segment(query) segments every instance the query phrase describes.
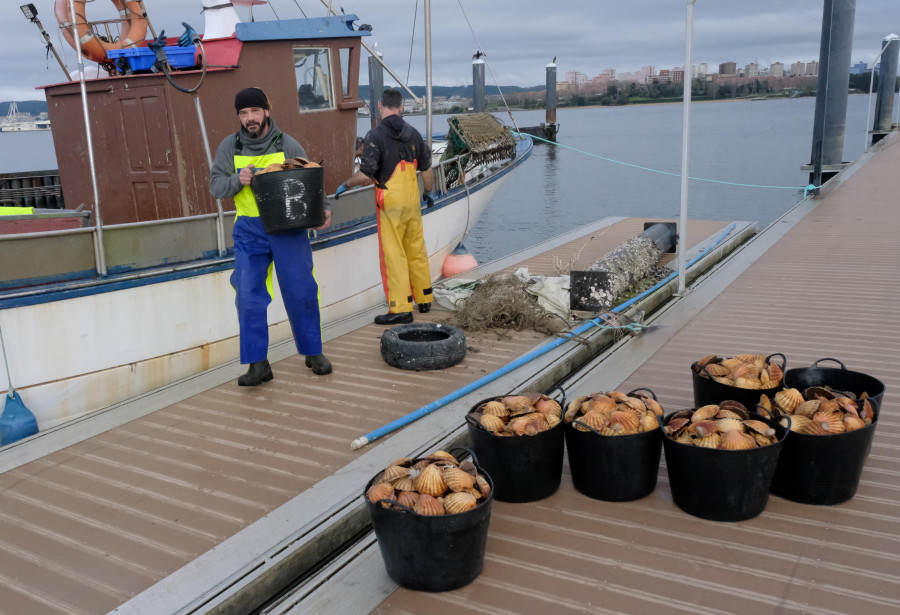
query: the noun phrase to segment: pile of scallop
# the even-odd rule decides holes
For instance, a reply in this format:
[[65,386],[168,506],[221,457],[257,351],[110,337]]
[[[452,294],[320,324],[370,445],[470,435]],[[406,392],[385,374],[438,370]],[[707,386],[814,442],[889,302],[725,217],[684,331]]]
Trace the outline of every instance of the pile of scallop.
[[522,393],[522,394],[504,397],[494,400],[490,400],[478,406],[470,416],[486,430],[496,436],[532,436],[555,427],[562,419],[562,409],[560,404],[548,396],[540,393]]
[[775,429],[763,421],[752,419],[744,406],[738,402],[726,399],[718,405],[714,404],[703,406],[694,410],[684,410],[671,415],[665,427],[665,433],[676,442],[688,445],[727,450],[746,450],[769,445],[777,441]]
[[367,499],[373,503],[381,503],[384,508],[391,508],[391,502],[397,502],[421,515],[432,516],[465,512],[484,502],[491,492],[490,484],[471,461],[466,460],[459,462],[450,454],[444,451],[437,451],[417,461],[407,458],[397,459],[376,476],[366,493]]
[[766,357],[762,355],[739,354],[731,358],[722,359],[715,355],[710,355],[696,362],[693,366],[695,371],[702,377],[708,378],[725,385],[748,389],[769,389],[779,386],[783,379],[783,370],[778,364],[766,362]]
[[826,386],[809,387],[802,392],[795,388],[785,389],[775,394],[771,400],[765,395],[761,395],[760,406],[774,415],[789,415],[791,420],[791,431],[811,435],[833,435],[860,429],[872,423],[875,418],[874,408],[868,395],[864,391],[857,399],[852,393],[836,391]]
[[282,163],[274,163],[269,165],[262,169],[257,170],[255,174],[256,175],[277,171],[306,168],[316,168],[321,166],[320,164],[310,161],[305,158],[299,157],[287,159]]
[[565,423],[571,423],[575,429],[586,432],[592,429],[603,436],[627,435],[650,431],[659,427],[658,417],[664,413],[662,407],[652,395],[643,391],[636,391],[629,395],[616,390],[605,393],[601,392],[586,396],[580,396],[568,404],[564,417]]

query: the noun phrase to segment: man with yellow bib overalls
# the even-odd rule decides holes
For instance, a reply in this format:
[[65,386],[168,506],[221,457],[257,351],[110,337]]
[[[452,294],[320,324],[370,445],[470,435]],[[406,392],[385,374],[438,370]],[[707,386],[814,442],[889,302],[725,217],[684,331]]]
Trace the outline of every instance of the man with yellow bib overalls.
[[[322,354],[321,332],[317,282],[314,278],[312,252],[307,230],[291,230],[269,235],[264,231],[256,201],[250,186],[254,170],[282,162],[287,158],[306,157],[305,151],[296,140],[280,131],[270,115],[271,107],[264,92],[258,88],[247,88],[237,93],[234,104],[242,127],[239,132],[224,139],[217,151],[210,175],[210,190],[214,198],[234,197],[236,216],[233,231],[235,262],[231,283],[235,290],[240,333],[240,362],[250,367],[238,380],[239,386],[255,386],[272,380],[273,373],[266,356],[269,344],[267,310],[272,298],[272,270],[277,267],[279,285],[298,351],[307,358],[305,364],[320,376],[332,372],[331,362]],[[325,229],[330,223],[331,212],[326,210]]]
[[425,192],[424,201],[433,206],[432,190],[434,181],[430,154],[419,132],[402,119],[402,95],[398,90],[386,89],[378,103],[382,121],[366,135],[359,170],[337,189],[335,199],[348,189],[375,183],[381,276],[389,310],[387,314],[375,316],[375,324],[393,325],[412,322],[413,300],[421,313],[429,312],[432,300],[431,277],[422,223],[421,202],[417,179],[417,170],[421,171]]

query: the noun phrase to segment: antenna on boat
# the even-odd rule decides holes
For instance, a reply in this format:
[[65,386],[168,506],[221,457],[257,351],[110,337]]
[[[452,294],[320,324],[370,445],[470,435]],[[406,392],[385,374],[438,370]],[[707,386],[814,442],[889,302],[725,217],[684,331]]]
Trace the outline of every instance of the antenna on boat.
[[27,19],[36,25],[43,36],[47,44],[47,49],[53,53],[64,73],[67,81],[71,79],[68,70],[59,55],[48,34],[44,29],[39,19],[37,18],[38,12],[33,3],[28,4],[21,5],[20,8]]

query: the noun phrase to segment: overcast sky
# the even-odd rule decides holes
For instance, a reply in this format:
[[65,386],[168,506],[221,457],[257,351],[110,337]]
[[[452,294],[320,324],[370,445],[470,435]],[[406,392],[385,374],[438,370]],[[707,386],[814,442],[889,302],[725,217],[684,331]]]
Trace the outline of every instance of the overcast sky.
[[[471,59],[478,48],[486,52],[489,69],[485,75],[488,84],[531,86],[544,83],[544,67],[556,56],[560,81],[568,70],[577,70],[592,77],[608,66],[621,71],[635,71],[646,65],[667,69],[684,64],[685,0],[434,0],[432,4],[434,85],[456,85],[472,83]],[[793,62],[818,60],[824,0],[697,0],[695,10],[693,64],[708,62],[712,71],[721,62],[734,60],[740,67],[754,61],[765,67],[778,60],[788,66]],[[333,4],[372,26],[374,35],[363,40],[380,51],[395,72],[414,86],[424,84],[422,0],[335,0]],[[46,58],[44,41],[37,28],[25,19],[16,0],[3,0],[0,16],[2,59],[0,66],[0,101],[45,99],[36,86],[62,81],[62,70],[52,55]],[[900,33],[900,0],[856,0],[852,61],[871,62],[879,52],[881,40],[890,33]],[[144,0],[151,22],[158,32],[164,29],[168,36],[179,36],[183,20],[202,33],[205,25],[200,0]],[[256,20],[296,18],[325,16],[327,10],[319,0],[270,0],[270,4],[253,7]],[[70,70],[76,68],[75,52],[60,38],[52,0],[35,0],[40,19]],[[88,20],[111,19],[116,15],[112,1],[98,0],[86,3]],[[249,20],[249,8],[237,7],[241,19]],[[413,45],[413,66],[409,68],[411,41]],[[362,82],[368,81],[363,67]]]

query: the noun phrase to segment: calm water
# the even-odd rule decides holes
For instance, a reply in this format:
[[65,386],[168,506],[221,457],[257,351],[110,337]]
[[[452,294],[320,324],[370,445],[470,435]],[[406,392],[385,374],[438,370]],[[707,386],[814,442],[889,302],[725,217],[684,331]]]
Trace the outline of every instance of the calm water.
[[[544,144],[536,145],[530,159],[508,179],[490,204],[465,244],[480,262],[488,262],[609,215],[678,219],[680,203],[680,179],[595,158],[600,156],[679,175],[681,166],[681,104],[666,104],[558,110],[560,144],[572,149]],[[764,227],[803,197],[801,186],[808,184],[808,173],[799,169],[810,160],[814,99],[747,101],[695,104],[692,109],[691,176],[737,183],[797,187],[793,189],[750,188],[691,181],[689,188],[689,218],[756,221]],[[51,132],[0,133],[0,171],[9,172],[56,168]],[[858,158],[864,147],[867,95],[849,96],[844,155],[846,162]],[[538,125],[544,118],[544,111],[514,113],[518,126]],[[434,132],[446,132],[446,116],[434,117]],[[408,120],[424,132],[425,117],[415,115]],[[360,135],[368,129],[369,119],[359,120]],[[509,116],[503,113],[500,119],[509,125]]]

